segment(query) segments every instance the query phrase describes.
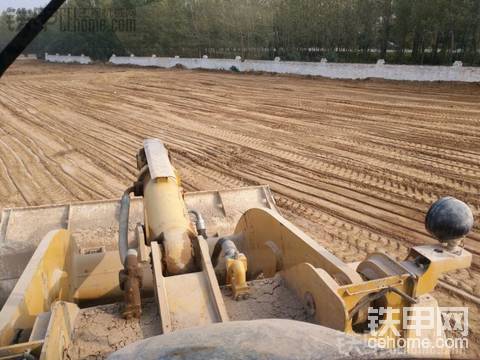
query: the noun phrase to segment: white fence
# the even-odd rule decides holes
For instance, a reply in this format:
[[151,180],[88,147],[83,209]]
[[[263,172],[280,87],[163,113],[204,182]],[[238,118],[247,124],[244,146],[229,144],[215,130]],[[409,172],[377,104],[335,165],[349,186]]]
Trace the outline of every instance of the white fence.
[[67,55],[58,55],[60,54],[53,55],[46,53],[45,55],[45,59],[47,62],[66,63],[75,63],[87,65],[87,64],[91,64],[92,62],[91,58],[82,54],[81,56],[73,56],[69,54]]
[[36,54],[20,54],[22,55],[18,56],[17,60],[36,60],[38,59]]
[[[447,81],[470,82],[480,82],[480,67],[464,67],[459,61],[450,66],[387,65],[382,59],[375,64],[355,64],[329,63],[324,59],[320,62],[298,62],[282,61],[278,58],[272,61],[252,60],[242,60],[239,56],[235,59],[210,59],[205,56],[201,58],[193,58],[140,57],[131,56],[123,57],[113,55],[109,60],[112,65],[131,65],[147,67],[173,68],[179,66],[189,69],[230,70],[234,68],[241,72],[261,72],[318,76],[337,79],[357,79],[378,78],[390,80],[423,81]],[[45,54],[45,60],[51,62],[68,63],[91,64],[92,60],[87,56],[55,55]]]
[[281,61],[277,58],[273,61],[247,60],[242,61],[240,58],[234,59],[185,58],[143,57],[125,57],[111,56],[110,63],[117,65],[129,65],[171,68],[180,65],[188,69],[230,70],[234,67],[241,72],[262,72],[319,76],[338,79],[355,79],[378,78],[390,80],[425,81],[447,81],[470,82],[480,82],[480,68],[470,67],[463,67],[459,61],[452,66],[427,66],[405,65],[387,65],[381,60],[376,64],[353,64],[329,63],[325,60],[318,62],[297,62]]

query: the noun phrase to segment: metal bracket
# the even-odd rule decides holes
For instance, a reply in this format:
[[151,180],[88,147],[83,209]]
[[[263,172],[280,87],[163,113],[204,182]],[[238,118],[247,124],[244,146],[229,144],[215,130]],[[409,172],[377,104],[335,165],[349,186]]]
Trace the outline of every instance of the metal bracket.
[[169,158],[168,152],[163,143],[163,142],[157,139],[148,139],[144,141],[144,145],[145,153],[150,173],[151,179],[164,178],[172,178],[177,179],[172,165]]

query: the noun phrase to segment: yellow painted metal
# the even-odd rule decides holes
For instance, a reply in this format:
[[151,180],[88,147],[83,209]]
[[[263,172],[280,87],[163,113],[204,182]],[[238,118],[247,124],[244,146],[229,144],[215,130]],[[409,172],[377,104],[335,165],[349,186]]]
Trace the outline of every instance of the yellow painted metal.
[[209,291],[208,280],[202,271],[193,273],[177,275],[165,278],[165,284],[167,296],[168,306],[172,323],[172,329],[173,331],[220,322],[215,309],[215,305]]
[[[251,209],[244,214],[240,220],[235,232],[238,247],[248,257],[249,263],[248,275],[253,278],[260,274],[270,277],[280,270],[288,286],[295,291],[298,297],[303,300],[307,308],[321,325],[349,333],[355,333],[355,325],[365,323],[367,319],[367,310],[369,306],[379,306],[391,309],[392,322],[381,325],[377,333],[391,345],[398,334],[402,337],[407,338],[413,335],[404,329],[403,308],[436,305],[428,293],[433,290],[441,274],[445,272],[470,267],[472,255],[462,248],[455,253],[446,251],[441,245],[433,246],[420,246],[412,249],[409,257],[403,262],[397,262],[385,254],[373,254],[355,267],[345,264],[312,240],[285,219],[264,209]],[[433,332],[423,334],[434,341],[443,334],[440,328]],[[364,281],[356,271],[357,267],[361,270],[362,276],[372,276]],[[443,356],[442,350],[434,355]]]
[[40,360],[63,360],[65,351],[69,346],[72,340],[72,332],[73,334],[75,320],[79,312],[79,308],[76,304],[62,301],[57,301],[52,306],[51,313],[52,313],[45,338],[43,347],[41,353]]
[[[428,340],[430,344],[446,343],[446,337],[443,328],[441,314],[437,313],[434,317],[431,326],[420,327],[420,329],[416,328],[407,329],[403,335],[404,338],[411,340],[407,352],[409,356],[426,358],[427,357],[437,359],[450,359],[450,352],[447,346],[438,346],[429,349],[422,346],[422,341]],[[416,312],[417,316],[423,316],[425,315],[420,313],[426,309],[437,309],[439,305],[437,301],[430,295],[422,295],[417,298],[417,303],[410,305],[412,313],[411,316]]]
[[[406,353],[406,357],[419,358],[450,359],[450,352],[447,346],[439,346],[445,343],[446,338],[440,314],[435,312],[438,307],[438,302],[430,295],[423,295],[417,298],[416,304],[404,304],[390,295],[386,297],[388,305],[384,307],[392,306],[390,314],[391,318],[378,328],[376,332],[372,332],[361,335],[366,341],[373,341],[372,344],[379,344],[388,349],[394,349],[399,342],[399,338],[405,339],[403,349]],[[432,310],[434,315],[429,323],[425,326],[411,327],[403,331],[403,312],[404,306],[409,306],[409,316],[413,317],[415,312],[418,311],[417,316],[424,317],[423,312]]]
[[[347,313],[351,312],[358,303],[369,295],[377,293],[385,289],[395,288],[407,294],[411,293],[411,284],[409,280],[410,276],[407,274],[403,275],[398,275],[364,282],[360,284],[342,286],[337,289],[337,292],[342,299]],[[383,306],[393,308],[395,313],[398,309],[402,310],[404,306],[409,306],[410,304],[406,299],[396,293],[389,290],[384,296],[385,302]],[[344,331],[349,332],[353,332],[353,318],[348,318],[346,322],[346,327]],[[400,322],[396,326],[397,330],[402,330],[402,325],[401,318],[399,318]],[[371,305],[367,303],[364,309]]]
[[0,346],[9,346],[19,330],[32,328],[37,315],[50,310],[51,304],[57,300],[70,300],[71,283],[69,276],[71,265],[71,257],[73,244],[70,240],[70,233],[65,230],[51,231],[40,243],[26,268],[9,297],[0,314]]
[[[387,290],[381,300],[381,307],[388,309],[391,316],[391,321],[381,324],[376,333],[371,333],[367,335],[361,335],[366,339],[370,338],[381,339],[387,347],[394,348],[398,343],[398,336],[405,339],[422,338],[428,338],[432,345],[436,343],[437,339],[445,336],[440,323],[436,322],[430,331],[423,330],[421,336],[404,329],[404,323],[403,310],[407,307],[411,308],[434,307],[439,306],[430,295],[424,295],[416,298],[416,303],[412,303],[406,298],[390,289],[394,288],[408,295],[412,294],[414,282],[409,274],[397,275],[365,282],[340,286],[324,269],[314,268],[311,264],[302,263],[281,272],[288,286],[296,292],[298,297],[304,300],[307,309],[311,308],[316,320],[319,325],[325,326],[348,333],[355,334],[354,325],[355,318],[351,316],[351,312],[360,303],[370,295],[376,294],[383,290]],[[442,358],[448,351],[444,348],[434,349],[426,355]],[[409,353],[419,355],[421,348],[406,348]],[[375,304],[365,301],[364,310]],[[416,342],[410,342],[411,346],[415,346]]]
[[144,200],[145,222],[147,242],[158,241],[162,241],[165,249],[164,258],[167,271],[172,274],[178,274],[190,272],[194,270],[194,262],[191,241],[196,236],[192,227],[179,185],[179,180],[170,177],[151,179],[148,174],[145,179],[144,194]]
[[0,348],[0,360],[13,360],[13,359],[17,360],[23,356],[26,352],[35,356],[39,355],[44,342],[42,339],[35,341],[7,346]]
[[240,219],[234,233],[243,239],[237,243],[239,250],[247,256],[249,261],[248,274],[251,279],[262,273],[267,277],[272,277],[278,270],[290,268],[300,263],[308,263],[317,268],[321,268],[327,271],[338,283],[345,284],[362,282],[360,275],[347,265],[276,212],[268,209],[260,209],[256,208],[246,211]]
[[[86,302],[119,298],[122,294],[118,286],[118,273],[122,268],[118,255],[118,213],[120,204],[119,199],[113,200],[93,201],[68,204],[25,208],[5,209],[0,216],[0,245],[2,249],[0,256],[0,308],[4,304],[27,265],[42,238],[50,231],[62,228],[68,229],[78,251],[75,257],[75,281],[70,282],[72,286],[79,291],[75,293],[75,301]],[[188,208],[195,209],[202,214],[206,222],[209,233],[231,234],[243,212],[253,207],[266,207],[276,211],[272,195],[267,186],[255,186],[236,189],[185,193],[185,202]],[[132,198],[130,212],[130,229],[135,228],[137,223],[142,222],[144,217],[143,198]],[[149,278],[144,283],[150,294],[153,290],[150,270],[143,274]],[[130,244],[133,248],[139,241],[144,244],[144,237],[140,241],[131,230],[130,235]],[[142,256],[141,261],[149,261],[149,249],[141,246]]]
[[71,278],[74,291],[73,294],[73,300],[78,302],[85,301],[94,301],[100,299],[113,299],[121,297],[122,293],[119,287],[118,280],[119,269],[123,268],[118,255],[118,251],[109,251],[83,255],[77,254],[74,258],[74,267]]
[[[239,258],[226,260],[227,278],[236,299],[248,293],[247,276],[254,278],[261,274],[270,278],[280,271],[286,282],[305,303],[319,324],[352,334],[356,325],[365,320],[365,308],[374,304],[369,300],[374,294],[382,293],[381,305],[398,311],[392,320],[399,320],[394,328],[385,329],[383,337],[394,337],[396,329],[406,338],[413,335],[402,331],[403,325],[402,309],[412,305],[412,298],[416,299],[415,307],[424,304],[436,304],[426,293],[433,290],[442,272],[469,267],[472,255],[465,251],[453,254],[433,246],[413,248],[406,262],[398,263],[386,256],[373,256],[358,265],[362,270],[360,275],[355,268],[344,263],[282,217],[273,207],[269,208],[255,208],[247,210],[240,219],[235,230],[237,245],[242,254]],[[144,280],[145,287],[154,289],[158,300],[163,332],[216,322],[228,321],[228,316],[209,255],[208,242],[197,236],[189,218],[178,175],[151,179],[148,173],[145,178],[143,208],[147,243],[152,245],[150,249],[146,247],[143,239],[138,243],[141,263],[148,266]],[[51,310],[52,314],[45,339],[32,345],[42,349],[41,359],[60,359],[70,340],[73,320],[78,310],[77,305],[60,301],[102,300],[120,295],[117,278],[121,266],[115,248],[106,251],[101,245],[99,252],[78,251],[67,230],[59,230],[50,233],[42,240],[0,314],[0,349],[0,353],[9,355],[8,351],[19,351],[25,347],[10,344],[19,330],[32,328],[37,315]],[[211,221],[238,216],[239,205],[231,212],[219,195],[203,194],[201,204],[207,199],[212,205],[207,219]],[[240,203],[243,197],[230,193],[231,203]],[[149,265],[151,249],[153,276]],[[375,274],[373,278],[366,277],[366,273]],[[418,266],[418,259],[426,260]],[[144,232],[137,229],[137,235]]]
[[227,273],[227,285],[231,285],[232,294],[233,298],[237,300],[243,297],[248,296],[249,292],[249,288],[247,284],[247,279],[246,272],[247,274],[248,264],[247,259],[244,254],[240,254],[237,259],[227,259],[226,263]]
[[144,202],[144,206],[145,210],[149,216],[148,223],[145,224],[147,229],[147,242],[157,240],[161,236],[163,232],[179,228],[183,230],[191,230],[191,225],[180,188],[180,180],[171,178],[158,178],[153,180],[148,177],[145,179]]
[[282,275],[286,281],[288,287],[295,291],[298,297],[303,300],[311,315],[314,315],[318,324],[340,331],[344,331],[348,328],[347,323],[348,313],[343,301],[337,291],[339,286],[335,280],[324,270],[320,268],[316,268],[308,263],[301,263],[282,271]]
[[151,244],[152,267],[153,273],[153,278],[155,290],[155,294],[159,311],[162,334],[168,333],[172,331],[172,321],[170,312],[168,299],[166,287],[166,282],[165,278],[163,274],[162,263],[162,255],[161,246],[155,242]]
[[439,246],[426,245],[413,248],[410,251],[407,261],[414,261],[418,258],[428,259],[428,264],[425,265],[425,271],[418,276],[413,292],[413,296],[420,296],[433,291],[442,274],[450,271],[468,268],[471,266],[472,258],[472,254],[461,248],[454,252],[447,251],[447,249]]
[[209,247],[207,241],[201,237],[197,237],[194,244],[196,250],[199,254],[200,266],[205,276],[209,294],[216,316],[216,322],[222,322],[229,321],[229,317],[227,313],[226,309],[215,272],[213,267],[209,253]]
[[[341,286],[324,270],[320,268],[314,268],[311,264],[303,263],[286,270],[282,273],[289,287],[295,290],[298,296],[304,299],[308,305],[308,298],[311,297],[314,307],[313,312],[319,325],[326,326],[341,331],[354,334],[353,325],[354,318],[350,317],[350,313],[360,301],[369,295],[391,287],[399,288],[401,290],[405,290],[408,276],[396,276],[354,284]],[[385,307],[390,306],[396,309],[401,308],[409,304],[403,298],[394,293],[389,292],[385,295],[386,301]],[[367,303],[366,308],[371,304]]]
[[163,334],[169,332],[191,327],[204,325],[212,323],[228,321],[228,317],[220,290],[209,255],[208,243],[202,238],[198,237],[194,241],[195,250],[198,255],[199,264],[201,271],[164,277],[162,270],[162,253],[160,245],[155,242],[151,244],[156,299],[159,307],[160,320]]

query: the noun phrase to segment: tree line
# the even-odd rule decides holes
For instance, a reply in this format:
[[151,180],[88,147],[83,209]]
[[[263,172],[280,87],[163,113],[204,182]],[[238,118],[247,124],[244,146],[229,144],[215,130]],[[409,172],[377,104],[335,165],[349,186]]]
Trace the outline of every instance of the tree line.
[[[199,57],[203,55],[222,58],[238,56],[251,59],[271,59],[278,56],[285,60],[318,61],[323,58],[333,62],[374,62],[378,59],[385,59],[387,63],[448,65],[458,60],[470,65],[480,65],[480,0],[69,0],[27,51],[39,53],[57,53],[86,54],[100,60],[115,55],[165,56]],[[10,9],[0,14],[0,46],[4,46],[26,20],[35,14],[36,9]]]

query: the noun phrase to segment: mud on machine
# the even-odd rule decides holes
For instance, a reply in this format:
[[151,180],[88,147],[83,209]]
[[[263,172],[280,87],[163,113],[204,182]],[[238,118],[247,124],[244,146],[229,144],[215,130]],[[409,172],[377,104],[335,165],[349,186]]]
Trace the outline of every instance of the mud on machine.
[[[5,266],[0,269],[0,275],[11,280],[0,282],[0,297],[5,303],[0,314],[0,360],[26,355],[43,359],[62,359],[72,340],[74,323],[81,307],[124,300],[123,316],[132,321],[141,315],[143,298],[155,296],[162,334],[139,345],[134,344],[112,355],[113,359],[129,358],[155,350],[156,356],[179,346],[188,354],[194,354],[196,341],[201,341],[210,353],[201,352],[204,356],[223,355],[228,347],[230,356],[244,350],[259,356],[288,354],[289,350],[267,340],[273,336],[287,344],[296,341],[295,355],[307,357],[317,351],[341,351],[332,347],[331,339],[354,334],[357,347],[368,352],[363,340],[374,337],[393,338],[397,330],[402,338],[426,338],[432,341],[445,336],[440,323],[420,333],[403,329],[405,308],[439,307],[431,293],[443,273],[469,267],[473,256],[462,247],[462,239],[473,227],[473,216],[468,206],[453,198],[439,199],[426,214],[426,228],[440,243],[413,247],[404,261],[397,261],[387,254],[375,252],[359,263],[344,263],[283,217],[278,210],[268,187],[262,186],[231,190],[190,193],[183,193],[179,174],[172,165],[167,149],[159,139],[147,139],[137,155],[138,180],[126,190],[121,200],[60,205],[48,207],[4,210],[0,224],[2,243],[25,244],[23,259],[15,252],[4,249]],[[240,303],[248,297],[258,278],[268,279],[277,276],[304,306],[311,323],[287,320],[230,321],[225,296],[230,296]],[[368,333],[368,308],[395,308],[395,326]],[[431,356],[448,356],[447,350],[441,349]],[[241,340],[248,348],[230,348]],[[35,238],[40,231],[49,233],[41,240]],[[412,347],[406,350],[414,356],[420,349]],[[231,289],[228,295],[221,291],[222,286]],[[304,341],[316,333],[313,341]]]

